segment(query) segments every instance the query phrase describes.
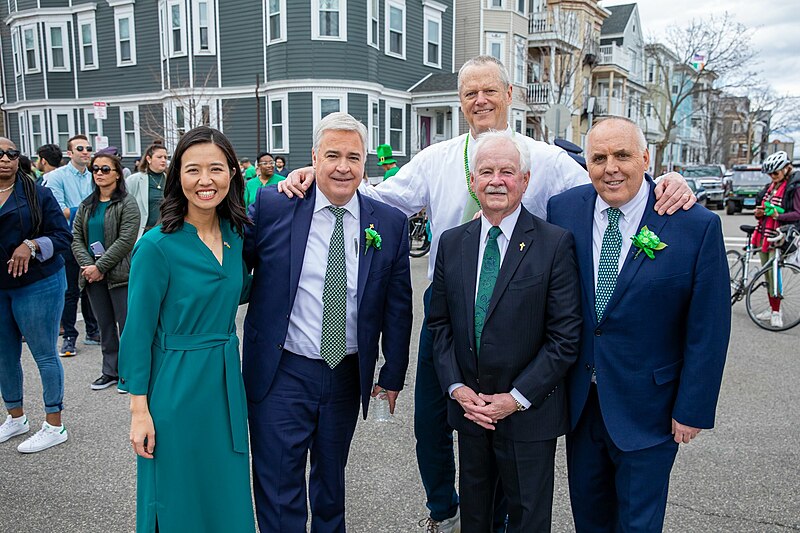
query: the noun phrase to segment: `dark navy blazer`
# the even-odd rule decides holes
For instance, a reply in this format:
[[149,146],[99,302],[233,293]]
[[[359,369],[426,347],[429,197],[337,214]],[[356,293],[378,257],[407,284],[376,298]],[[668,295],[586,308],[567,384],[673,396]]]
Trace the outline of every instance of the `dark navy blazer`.
[[[305,199],[289,199],[274,187],[261,188],[249,212],[254,224],[246,228],[243,254],[248,267],[254,269],[254,277],[244,329],[242,370],[248,401],[259,403],[268,392],[280,361],[303,264],[307,240],[314,210],[316,185],[307,192]],[[366,418],[380,344],[386,362],[380,371],[378,382],[385,389],[398,391],[403,389],[408,362],[412,315],[412,305],[407,217],[397,209],[359,194],[360,228],[369,228],[371,223],[381,236],[382,246],[379,251],[372,247],[365,250],[365,232],[360,230],[357,334],[361,393],[363,413]]]
[[551,199],[548,206],[548,220],[571,231],[575,237],[580,277],[584,325],[580,357],[569,373],[567,382],[572,428],[576,426],[588,396],[592,367],[596,368],[598,394],[605,424],[614,443],[623,451],[641,450],[671,439],[671,420],[697,428],[713,427],[730,332],[730,295],[729,276],[719,216],[699,206],[667,216],[659,216],[653,209],[655,202],[653,182],[648,179],[650,194],[640,227],[646,225],[668,245],[651,260],[643,252],[634,260],[636,249],[632,244],[603,317],[598,323],[596,317],[592,238],[596,192],[592,185],[576,187]]

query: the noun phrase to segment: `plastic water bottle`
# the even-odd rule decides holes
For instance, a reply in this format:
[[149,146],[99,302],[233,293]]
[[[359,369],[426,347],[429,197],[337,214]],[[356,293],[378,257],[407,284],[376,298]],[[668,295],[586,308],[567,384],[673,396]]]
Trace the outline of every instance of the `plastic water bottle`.
[[388,398],[384,389],[381,389],[380,393],[373,399],[373,404],[370,409],[373,415],[374,420],[378,422],[390,422],[392,418],[390,411]]

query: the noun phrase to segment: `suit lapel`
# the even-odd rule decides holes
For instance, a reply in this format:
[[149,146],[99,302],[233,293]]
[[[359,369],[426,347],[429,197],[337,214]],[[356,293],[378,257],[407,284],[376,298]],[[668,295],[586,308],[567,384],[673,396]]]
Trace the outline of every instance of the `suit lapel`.
[[[359,260],[358,277],[357,302],[358,308],[360,309],[362,298],[365,291],[366,283],[370,269],[373,256],[375,253],[375,247],[366,248],[366,236],[364,229],[373,226],[376,231],[380,232],[377,220],[374,215],[374,210],[372,204],[366,201],[364,197],[358,192],[360,210],[359,231],[359,246],[357,251]],[[345,252],[348,253],[347,246],[345,242]]]
[[467,227],[462,238],[461,257],[462,278],[464,282],[463,288],[464,292],[464,306],[469,333],[469,342],[473,349],[473,353],[476,353],[474,324],[475,320],[475,297],[477,282],[477,276],[478,270],[477,266],[479,249],[480,231],[481,226],[480,221],[472,221]]
[[[595,309],[595,293],[593,251],[594,214],[597,192],[591,187],[583,197],[583,206],[577,210],[577,220],[576,231],[573,231],[576,247],[576,252],[579,264],[579,274],[581,279],[582,291],[590,309]],[[596,322],[596,313],[586,313],[591,316],[591,320]]]
[[[617,280],[614,291],[606,307],[602,321],[607,317],[616,304],[620,301],[626,290],[630,285],[642,266],[647,262],[651,260],[642,252],[635,260],[634,257],[638,249],[635,246],[631,245]],[[652,181],[648,179],[649,189],[649,193],[646,207],[642,219],[636,228],[636,234],[644,225],[658,235],[669,218],[669,216],[660,216],[654,209],[655,201],[655,196],[653,192],[655,185]],[[631,235],[623,235],[623,239],[630,239]]]
[[301,199],[295,200],[294,210],[294,214],[291,221],[290,235],[290,308],[293,306],[301,273],[311,223],[314,212],[316,190],[316,186],[312,186],[305,198]]
[[523,207],[509,241],[505,254],[492,295],[486,317],[487,323],[498,301],[505,290],[522,260],[531,248],[535,227],[532,215]]

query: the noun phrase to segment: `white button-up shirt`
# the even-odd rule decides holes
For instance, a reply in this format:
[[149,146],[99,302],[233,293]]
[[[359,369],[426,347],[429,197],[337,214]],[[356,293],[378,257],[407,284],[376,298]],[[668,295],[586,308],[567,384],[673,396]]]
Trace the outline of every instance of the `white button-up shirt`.
[[[315,205],[310,228],[298,287],[291,313],[284,348],[289,351],[313,359],[321,359],[320,350],[323,309],[322,297],[331,237],[335,226],[336,218],[327,207],[333,205],[318,187],[315,198]],[[359,258],[359,230],[360,208],[358,196],[354,194],[350,201],[342,207],[347,211],[343,217],[344,238],[347,278],[347,292],[346,345],[348,354],[358,352],[357,335],[357,293]]]

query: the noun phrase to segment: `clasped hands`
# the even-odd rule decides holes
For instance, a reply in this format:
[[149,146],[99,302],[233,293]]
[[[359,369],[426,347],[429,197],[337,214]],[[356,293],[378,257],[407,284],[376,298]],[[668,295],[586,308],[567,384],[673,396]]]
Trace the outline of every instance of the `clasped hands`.
[[104,278],[104,274],[98,269],[96,265],[87,266],[81,267],[81,275],[90,283],[96,282],[101,280]]
[[494,430],[497,422],[517,411],[517,402],[510,393],[487,395],[476,393],[468,386],[461,386],[452,391],[452,396],[461,406],[465,413],[465,418],[488,430]]

